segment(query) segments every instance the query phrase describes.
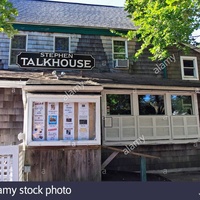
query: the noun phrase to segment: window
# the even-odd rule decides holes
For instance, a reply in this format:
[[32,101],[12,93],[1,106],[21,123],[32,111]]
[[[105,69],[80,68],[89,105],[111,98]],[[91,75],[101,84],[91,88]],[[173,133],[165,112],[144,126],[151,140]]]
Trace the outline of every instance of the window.
[[127,48],[127,41],[123,40],[113,40],[113,59],[126,59],[128,57]]
[[172,115],[192,115],[193,113],[192,102],[192,98],[191,96],[175,95],[171,95],[171,99],[172,111]]
[[29,111],[28,111],[31,117],[27,117],[28,124],[27,129],[28,136],[27,137],[27,143],[30,145],[95,145],[100,145],[100,96],[75,96],[70,98],[70,100],[65,101],[61,95],[55,96],[45,95],[42,97],[38,95],[34,94],[29,94],[29,104],[28,102]]
[[65,52],[69,53],[70,52],[69,47],[69,37],[55,37],[55,42],[54,46],[55,44],[54,48],[55,47],[54,51],[57,52]]
[[199,79],[198,70],[197,59],[198,58],[194,57],[181,56],[181,65],[182,79],[189,80],[197,80]]
[[25,52],[26,50],[26,44],[27,36],[25,35],[16,35],[12,38],[11,42],[11,46],[10,59],[10,65],[16,65],[16,56],[21,52]]
[[107,115],[131,115],[131,100],[130,95],[126,94],[107,94]]
[[165,114],[164,97],[163,95],[153,95],[147,94],[145,95],[140,95],[138,96],[139,106],[139,114],[142,115],[163,115]]

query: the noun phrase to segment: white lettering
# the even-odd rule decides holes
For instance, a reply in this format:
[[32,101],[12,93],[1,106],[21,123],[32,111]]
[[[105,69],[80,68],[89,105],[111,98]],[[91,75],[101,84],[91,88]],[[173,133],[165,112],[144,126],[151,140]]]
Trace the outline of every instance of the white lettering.
[[84,63],[85,68],[91,68],[91,61],[89,60],[85,60]]
[[72,67],[76,67],[76,60],[73,60],[74,63],[72,65],[72,60],[70,58],[69,62],[69,66]]
[[19,194],[35,194],[36,195],[43,194],[43,189],[39,184],[38,186],[33,188],[29,187],[24,186],[26,187],[22,187],[18,190],[20,190]]
[[15,196],[17,189],[18,188],[8,188],[10,187],[6,188],[7,187],[3,188],[0,188],[0,194],[4,194],[8,195]]
[[78,60],[77,62],[77,66],[78,68],[82,68],[84,66],[83,61],[84,60]]
[[49,63],[51,60],[52,59],[44,59],[44,63],[43,66],[46,66],[47,63],[49,67],[50,66],[52,65]]
[[44,53],[40,53],[40,57],[45,57],[45,54]]
[[27,65],[31,65],[35,66],[35,64],[32,58],[30,58],[30,59],[27,63]]
[[171,54],[173,55],[169,57],[174,60],[175,63],[176,61],[176,59],[174,54]]
[[46,188],[46,192],[44,193],[46,193],[46,197],[51,194],[67,194],[68,195],[72,193],[72,189],[68,187],[67,189],[65,186],[57,188],[52,185],[53,186],[49,187]]
[[27,58],[21,58],[22,61],[23,59],[23,65],[25,65],[25,61],[29,59]]
[[56,66],[59,67],[60,67],[60,61],[61,60],[57,59],[58,60],[52,59],[52,66],[58,65]]
[[43,66],[43,63],[38,62],[41,60],[38,58],[36,60],[36,66]]
[[[68,65],[68,60],[64,59],[63,60],[62,59],[60,63],[62,67],[67,67]],[[65,61],[65,65],[64,63]]]

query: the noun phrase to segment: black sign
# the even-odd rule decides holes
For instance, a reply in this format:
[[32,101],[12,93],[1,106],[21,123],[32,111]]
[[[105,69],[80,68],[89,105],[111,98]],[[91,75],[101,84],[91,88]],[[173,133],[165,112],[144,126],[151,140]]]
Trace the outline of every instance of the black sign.
[[61,53],[52,53],[44,52],[38,53],[24,52],[17,55],[17,64],[22,68],[35,68],[62,69],[73,69],[88,70],[92,69],[95,65],[95,59],[90,55],[79,54]]

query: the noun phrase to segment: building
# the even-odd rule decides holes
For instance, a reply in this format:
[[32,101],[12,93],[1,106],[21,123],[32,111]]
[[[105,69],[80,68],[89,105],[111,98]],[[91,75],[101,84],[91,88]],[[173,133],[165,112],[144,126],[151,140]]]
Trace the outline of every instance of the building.
[[[113,29],[123,33],[135,28],[122,8],[118,7],[90,5],[47,1],[25,0],[10,0],[19,11],[14,27],[20,32],[11,39],[4,34],[0,34],[0,58],[1,62],[0,81],[0,137],[1,145],[17,145],[21,143],[18,139],[18,133],[24,133],[25,155],[24,166],[31,166],[31,170],[28,175],[29,181],[101,181],[101,164],[110,154],[110,150],[102,148],[102,146],[113,146],[122,149],[124,153],[119,155],[108,165],[106,169],[133,171],[139,171],[139,157],[131,157],[124,152],[136,152],[157,156],[162,159],[147,159],[147,170],[155,170],[200,169],[199,130],[199,93],[200,89],[199,76],[200,50],[192,47],[187,55],[172,46],[169,50],[171,55],[162,62],[153,62],[148,59],[149,55],[147,51],[136,63],[131,57],[140,45],[134,40],[130,42],[109,30]],[[143,142],[133,146],[134,142],[140,137],[144,138]],[[26,67],[18,67],[17,62]],[[95,58],[95,66],[92,65]]]

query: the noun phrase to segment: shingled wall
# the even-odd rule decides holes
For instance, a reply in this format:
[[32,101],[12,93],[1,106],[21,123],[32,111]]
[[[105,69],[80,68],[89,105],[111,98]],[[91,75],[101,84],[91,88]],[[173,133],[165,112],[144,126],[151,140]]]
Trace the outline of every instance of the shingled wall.
[[95,59],[95,66],[94,70],[100,72],[108,72],[109,70],[108,63],[108,59],[103,47],[102,41],[100,37],[101,36],[91,35],[82,35],[80,39],[79,40],[76,51],[75,52],[79,54],[88,54],[92,55]]
[[[132,73],[132,74],[144,77],[145,76],[159,78],[163,78],[163,70],[159,72],[161,73],[156,74],[154,70],[161,62],[157,61],[153,61],[149,58],[152,57],[148,49],[145,49],[143,54],[141,55],[140,56],[136,61],[132,61],[130,64],[130,73]],[[135,52],[136,52],[140,49],[141,45],[141,43],[137,42],[135,44]]]
[[[132,151],[133,152],[141,153],[151,155],[158,157],[160,157],[160,159],[155,159],[147,158],[146,161],[147,166],[147,170],[163,170],[163,172],[170,169],[177,170],[181,168],[199,168],[200,166],[200,143],[193,143],[189,144],[177,144],[155,145],[141,145]],[[140,169],[140,157],[138,156],[134,156],[130,154],[126,155],[123,153],[119,153],[113,160],[113,161],[105,168],[109,170],[128,171],[139,171]],[[103,149],[102,152],[102,163],[113,151],[105,149]],[[123,150],[126,149],[125,145],[124,147],[115,147]]]
[[197,52],[197,51],[190,49],[188,49],[188,52],[184,53],[183,51],[179,50],[176,48],[170,47],[169,50],[169,55],[173,55],[174,54],[176,61],[171,63],[167,67],[167,78],[170,79],[174,79],[179,80],[177,79],[181,80],[182,79],[181,72],[181,67],[180,56],[189,56],[196,57],[197,59],[198,69],[199,75],[200,77],[200,53]]
[[18,144],[20,143],[18,139],[17,138],[18,133],[22,132],[23,130],[23,111],[22,94],[21,89],[9,88],[0,88],[0,145],[13,145]]

